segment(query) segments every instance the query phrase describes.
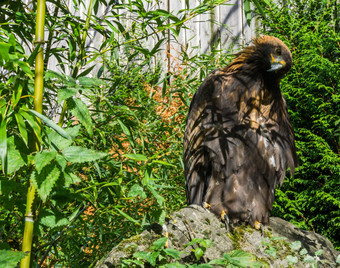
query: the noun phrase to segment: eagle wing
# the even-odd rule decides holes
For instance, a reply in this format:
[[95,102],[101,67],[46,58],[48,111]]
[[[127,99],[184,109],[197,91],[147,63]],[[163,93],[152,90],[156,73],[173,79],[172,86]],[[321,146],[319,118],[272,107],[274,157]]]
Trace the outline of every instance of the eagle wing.
[[278,183],[282,183],[288,165],[293,172],[295,165],[295,156],[294,135],[288,119],[285,102],[280,91],[278,96],[271,96],[260,79],[237,73],[229,73],[222,70],[214,70],[204,81],[194,96],[189,111],[184,139],[184,160],[187,200],[188,204],[200,204],[207,202],[215,214],[219,215],[225,210],[230,218],[247,222],[253,225],[255,220],[265,224],[269,222],[269,213],[272,207],[275,189]]

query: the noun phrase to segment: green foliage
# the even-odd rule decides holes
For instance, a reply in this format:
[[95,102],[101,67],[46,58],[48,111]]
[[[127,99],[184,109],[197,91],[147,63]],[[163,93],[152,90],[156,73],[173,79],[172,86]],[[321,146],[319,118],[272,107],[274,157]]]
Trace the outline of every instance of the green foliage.
[[224,253],[222,259],[215,259],[208,262],[204,258],[204,254],[207,248],[212,247],[212,241],[199,238],[195,238],[184,247],[189,248],[195,247],[191,251],[193,252],[198,264],[181,264],[177,261],[182,257],[188,254],[187,252],[182,252],[169,248],[165,248],[167,237],[162,237],[153,243],[153,246],[150,247],[149,251],[140,251],[135,253],[132,259],[125,259],[122,263],[122,267],[129,267],[134,264],[137,267],[144,267],[148,264],[153,267],[172,268],[211,268],[217,266],[215,265],[231,268],[235,267],[243,268],[250,267],[259,268],[266,264],[256,260],[256,257],[250,253],[240,250],[235,250],[229,253]]
[[18,262],[24,257],[25,257],[26,253],[18,251],[4,250],[0,250],[0,268],[12,268],[17,267]]
[[[32,111],[33,75],[31,68],[37,50],[31,50],[27,58],[21,43],[29,50],[34,32],[34,14],[27,9],[23,1],[8,1],[0,4],[0,153],[2,173],[0,180],[0,249],[20,250],[25,207],[25,197],[30,180],[36,185],[38,196],[34,243],[33,265],[88,267],[94,264],[123,238],[134,235],[153,222],[163,223],[166,214],[186,205],[185,196],[182,157],[182,141],[186,116],[192,95],[209,72],[228,63],[232,55],[221,55],[214,49],[210,55],[190,55],[184,50],[179,60],[183,68],[165,75],[159,66],[151,67],[158,59],[158,52],[163,48],[169,32],[176,38],[188,20],[221,4],[223,0],[205,0],[192,9],[188,5],[176,15],[160,9],[155,10],[139,1],[118,2],[99,0],[92,6],[95,14],[101,4],[110,5],[110,11],[101,17],[89,14],[85,20],[71,13],[71,8],[79,11],[83,1],[72,1],[72,8],[61,1],[48,1],[53,8],[46,10],[47,38],[44,48],[44,58],[47,68],[52,59],[56,59],[59,71],[46,70],[44,78],[45,90],[43,115]],[[293,51],[294,68],[282,83],[296,135],[300,166],[293,179],[287,178],[282,189],[278,191],[273,213],[290,221],[303,228],[312,228],[338,243],[335,238],[339,235],[339,123],[339,22],[332,3],[289,1],[290,7],[265,1],[245,1],[248,22],[252,2],[263,17],[264,30],[283,39]],[[164,239],[154,244],[150,252],[138,253],[128,265],[161,264],[165,267],[211,267],[214,263],[206,264],[184,265],[177,263],[181,252],[163,248]],[[249,253],[235,251],[215,261],[228,267],[259,267],[260,263]],[[193,254],[197,260],[202,260],[205,251],[210,245],[208,241],[195,239],[190,246],[194,246]],[[95,49],[85,45],[88,36],[93,32],[104,39]],[[39,133],[38,137],[43,149],[30,155],[33,133]],[[153,48],[147,50],[145,44],[151,36],[156,41]],[[264,245],[273,256],[275,248]],[[310,259],[302,249],[298,249],[300,255]],[[125,14],[132,19],[126,24]],[[288,260],[293,264],[295,255]],[[18,261],[19,255],[10,260]]]
[[[37,189],[37,211],[33,245],[33,265],[57,265],[87,267],[92,265],[124,237],[131,236],[155,221],[163,224],[166,213],[185,205],[182,169],[182,139],[186,111],[192,94],[185,87],[194,88],[201,82],[196,80],[188,81],[182,78],[199,73],[202,80],[207,71],[206,63],[217,61],[214,57],[196,57],[189,59],[188,55],[182,55],[188,67],[181,72],[164,77],[160,68],[150,68],[167,40],[169,31],[176,37],[186,21],[221,4],[223,0],[205,0],[192,9],[188,5],[176,15],[160,9],[155,10],[139,1],[123,3],[96,1],[93,7],[95,13],[100,4],[110,5],[110,11],[102,17],[93,16],[89,8],[85,20],[72,14],[71,7],[62,2],[48,1],[52,8],[46,10],[47,39],[44,45],[44,59],[47,69],[53,58],[57,61],[58,71],[46,70],[44,77],[44,105],[42,114],[33,111],[33,76],[31,69],[37,50],[31,50],[34,31],[34,16],[22,1],[10,1],[1,4],[0,61],[0,112],[0,152],[3,174],[0,178],[0,243],[7,249],[20,250],[25,208],[25,195],[30,180]],[[95,50],[85,44],[91,28],[104,39]],[[37,135],[41,148],[40,152],[30,153],[33,133]],[[145,49],[145,42],[152,36],[157,41],[152,49]],[[162,254],[176,258],[178,253],[166,248]],[[80,8],[82,1],[73,1],[72,5],[77,12]],[[17,40],[21,41],[30,54],[29,59]],[[169,76],[174,77],[172,87],[167,84]],[[134,19],[126,24],[126,14]],[[152,262],[154,257],[146,257]],[[197,257],[203,254],[197,251]],[[102,28],[103,23],[109,28]]]
[[277,191],[273,215],[287,219],[299,227],[313,230],[326,236],[339,248],[340,226],[340,175],[339,136],[340,104],[339,100],[340,50],[340,40],[339,31],[340,22],[338,14],[339,6],[336,1],[316,1],[266,1],[262,3],[262,15],[263,32],[279,37],[290,47],[293,57],[293,67],[281,84],[286,99],[296,138],[296,143],[300,165],[293,178],[287,178],[282,188]]

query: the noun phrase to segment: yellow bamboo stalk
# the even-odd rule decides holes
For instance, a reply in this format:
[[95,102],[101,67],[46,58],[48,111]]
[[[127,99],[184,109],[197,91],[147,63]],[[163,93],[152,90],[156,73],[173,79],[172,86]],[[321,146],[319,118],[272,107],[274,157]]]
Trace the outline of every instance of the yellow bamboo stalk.
[[[35,40],[34,42],[35,46],[40,46],[38,52],[36,56],[35,73],[35,81],[34,104],[34,108],[37,112],[42,113],[42,109],[43,87],[44,87],[43,80],[44,67],[43,52],[44,33],[45,17],[45,0],[37,0],[37,6],[36,27]],[[28,254],[25,258],[21,260],[21,268],[30,268],[33,236],[34,222],[34,210],[35,188],[30,181],[30,184],[27,195],[27,199],[25,217],[25,226],[23,240],[22,251],[28,253]],[[37,137],[34,137],[33,145],[31,149],[33,151],[40,151],[40,145]]]

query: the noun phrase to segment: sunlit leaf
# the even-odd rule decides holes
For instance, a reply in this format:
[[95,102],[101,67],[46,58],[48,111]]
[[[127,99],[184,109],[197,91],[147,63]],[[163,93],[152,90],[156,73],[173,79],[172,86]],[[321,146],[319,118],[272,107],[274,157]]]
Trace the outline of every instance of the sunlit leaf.
[[74,99],[71,98],[66,101],[71,112],[76,118],[77,121],[78,119],[85,128],[91,137],[92,137],[93,133],[93,124],[91,116],[87,106],[86,105],[82,100],[78,98]]
[[63,156],[67,159],[67,161],[75,163],[80,163],[85,162],[98,160],[108,155],[107,154],[107,153],[100,152],[95,150],[89,149],[83,147],[75,146],[71,146],[66,148],[62,151]]
[[60,169],[54,164],[50,164],[46,166],[45,166],[39,174],[37,171],[33,171],[31,177],[32,182],[36,189],[40,197],[43,201],[46,201],[48,196],[49,196],[56,182],[59,178],[60,174]]

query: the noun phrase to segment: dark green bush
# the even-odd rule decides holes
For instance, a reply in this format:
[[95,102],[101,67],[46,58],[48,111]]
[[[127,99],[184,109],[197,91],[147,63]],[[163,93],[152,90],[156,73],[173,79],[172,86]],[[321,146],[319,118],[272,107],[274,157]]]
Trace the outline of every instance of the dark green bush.
[[277,191],[276,201],[272,214],[290,221],[299,227],[315,231],[324,235],[330,239],[336,247],[340,248],[340,158],[339,154],[340,86],[339,80],[340,74],[340,35],[339,4],[335,1],[293,1],[268,1],[260,15],[263,26],[262,32],[279,37],[290,47],[293,57],[293,68],[283,80],[281,84],[295,132],[297,149],[300,165],[293,178],[287,178],[282,188]]

